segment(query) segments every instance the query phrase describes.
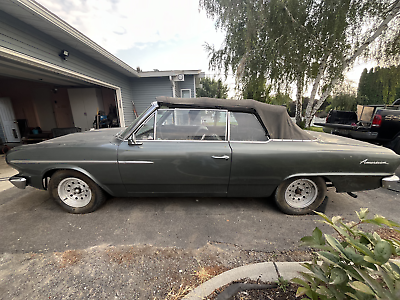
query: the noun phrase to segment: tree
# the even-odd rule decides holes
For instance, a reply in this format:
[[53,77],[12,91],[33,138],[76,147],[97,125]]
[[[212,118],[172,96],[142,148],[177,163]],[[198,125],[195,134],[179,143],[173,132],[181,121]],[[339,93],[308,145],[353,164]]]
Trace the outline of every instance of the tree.
[[[231,69],[246,83],[254,73],[263,73],[265,78],[275,87],[296,85],[296,122],[301,121],[302,103],[304,89],[309,84],[313,85],[306,111],[306,126],[310,125],[312,118],[330,94],[333,87],[343,79],[343,72],[353,64],[360,55],[379,55],[383,58],[398,58],[400,50],[400,35],[397,24],[399,22],[400,0],[340,0],[334,1],[306,0],[200,0],[200,7],[206,10],[209,16],[216,19],[217,26],[225,30],[226,34],[223,46],[217,50],[212,46],[206,45],[210,55],[210,66],[217,69],[222,69],[227,73]],[[318,93],[320,98],[314,101]],[[394,55],[388,56],[388,52]]]
[[266,84],[266,80],[264,76],[264,74],[255,74],[252,76],[244,83],[242,91],[243,98],[248,99],[253,99],[262,102],[266,102],[269,96],[270,90],[271,90],[271,86],[267,86]]
[[363,100],[369,104],[392,104],[395,100],[399,98],[400,82],[400,66],[393,66],[389,68],[374,68],[369,71],[365,68],[360,78],[358,89],[358,97]]
[[207,77],[205,77],[200,80],[202,87],[196,89],[196,93],[197,97],[221,98],[225,99],[227,98],[229,89],[227,85],[222,83],[221,79],[216,80],[213,78]]

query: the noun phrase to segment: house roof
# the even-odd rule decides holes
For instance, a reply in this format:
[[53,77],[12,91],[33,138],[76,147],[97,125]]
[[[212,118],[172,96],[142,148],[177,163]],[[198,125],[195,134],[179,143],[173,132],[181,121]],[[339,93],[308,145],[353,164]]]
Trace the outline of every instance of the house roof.
[[98,45],[76,29],[36,2],[31,0],[15,0],[13,1],[0,1],[0,9],[10,15],[61,41],[71,46],[85,54],[118,71],[130,77],[138,77],[137,71]]
[[7,0],[5,1],[0,1],[0,9],[10,15],[28,24],[62,42],[73,47],[77,50],[87,55],[129,77],[149,77],[172,76],[180,74],[201,74],[201,70],[156,71],[144,72],[139,72],[103,48],[76,29],[67,23],[38,3],[32,0]]

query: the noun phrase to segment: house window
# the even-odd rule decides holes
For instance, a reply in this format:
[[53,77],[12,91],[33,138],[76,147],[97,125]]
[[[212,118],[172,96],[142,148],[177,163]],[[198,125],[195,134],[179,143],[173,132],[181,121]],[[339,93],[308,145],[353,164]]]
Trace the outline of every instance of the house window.
[[189,89],[181,89],[181,98],[191,98],[191,90]]

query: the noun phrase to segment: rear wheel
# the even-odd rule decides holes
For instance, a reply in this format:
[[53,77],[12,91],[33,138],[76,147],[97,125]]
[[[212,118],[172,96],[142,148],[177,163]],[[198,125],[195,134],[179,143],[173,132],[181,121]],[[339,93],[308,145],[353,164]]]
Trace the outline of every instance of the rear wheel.
[[326,189],[325,181],[319,177],[311,178],[305,177],[303,178],[293,178],[286,180],[279,185],[275,193],[275,202],[282,211],[288,214],[300,215],[301,214],[306,214],[318,208],[325,199]]
[[102,189],[99,186],[86,176],[76,171],[68,170],[60,170],[53,174],[49,183],[49,193],[58,204],[60,204],[63,209],[70,213],[74,213],[78,214],[91,212],[97,209],[106,199],[106,195]]

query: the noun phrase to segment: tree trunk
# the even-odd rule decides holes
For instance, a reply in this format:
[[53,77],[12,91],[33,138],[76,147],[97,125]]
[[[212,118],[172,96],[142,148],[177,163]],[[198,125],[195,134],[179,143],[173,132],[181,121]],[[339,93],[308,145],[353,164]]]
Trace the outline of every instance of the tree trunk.
[[304,77],[301,75],[299,75],[297,81],[297,85],[296,104],[296,110],[295,117],[297,126],[298,125],[300,125],[302,121],[302,103],[303,93],[304,81]]
[[[361,55],[366,48],[380,36],[387,27],[389,22],[393,19],[399,14],[400,10],[400,0],[398,0],[393,4],[392,8],[387,16],[378,27],[372,36],[367,39],[354,53],[353,55],[343,62],[342,69],[344,71],[355,61],[357,57]],[[315,114],[324,102],[328,97],[333,88],[339,81],[339,77],[337,77],[332,80],[327,89],[321,96],[320,98],[313,107],[311,103],[315,101],[310,97],[309,107],[311,104],[310,110],[311,110],[310,114],[307,113],[309,108],[307,107],[306,117],[306,121],[310,123]],[[321,80],[318,75],[314,83],[313,91],[318,89]],[[306,122],[306,126],[310,126]]]
[[305,116],[305,127],[307,128],[311,126],[311,123],[314,116],[311,112],[314,105],[315,97],[319,86],[326,69],[327,61],[329,57],[329,53],[325,54],[321,62],[319,67],[317,76],[314,82],[312,91],[310,97],[310,99],[307,106]]

